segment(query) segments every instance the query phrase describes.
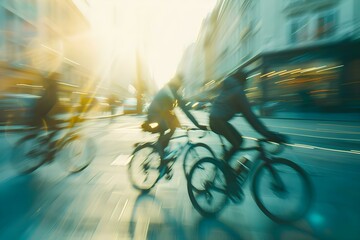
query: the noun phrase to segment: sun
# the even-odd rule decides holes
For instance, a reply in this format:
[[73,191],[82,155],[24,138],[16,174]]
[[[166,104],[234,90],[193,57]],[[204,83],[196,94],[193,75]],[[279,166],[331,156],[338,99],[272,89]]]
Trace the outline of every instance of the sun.
[[[113,61],[117,60],[126,65],[121,67],[122,71],[135,71],[136,58],[136,54],[140,54],[148,74],[156,84],[158,88],[164,85],[176,72],[179,63],[186,47],[196,40],[203,20],[215,5],[216,0],[154,0],[150,1],[140,0],[109,0],[105,1],[101,0],[88,0],[91,11],[86,14],[89,18],[92,25],[93,35],[98,37],[99,45],[106,55],[103,59],[103,66],[111,65]],[[126,76],[132,75],[128,72]]]

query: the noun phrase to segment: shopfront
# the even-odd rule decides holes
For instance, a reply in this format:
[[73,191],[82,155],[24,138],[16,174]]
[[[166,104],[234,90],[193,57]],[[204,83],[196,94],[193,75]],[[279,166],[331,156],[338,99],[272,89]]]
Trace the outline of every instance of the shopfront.
[[317,112],[322,111],[331,112],[354,111],[359,110],[360,106],[359,95],[360,91],[360,42],[342,42],[337,44],[264,54],[250,61],[242,66],[249,75],[246,93],[253,105],[260,107],[265,115],[277,110],[298,111],[313,111]]

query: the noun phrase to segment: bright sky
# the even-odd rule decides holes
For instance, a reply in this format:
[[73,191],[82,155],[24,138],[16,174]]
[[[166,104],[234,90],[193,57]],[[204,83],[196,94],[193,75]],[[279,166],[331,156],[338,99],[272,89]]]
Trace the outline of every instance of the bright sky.
[[178,64],[186,47],[196,40],[202,21],[212,9],[217,0],[87,0],[90,6],[90,10],[87,14],[92,25],[93,36],[96,36],[104,53],[102,66],[110,66],[115,59],[128,59],[125,61],[121,61],[121,64],[128,62],[129,66],[121,66],[124,71],[134,71],[134,66],[130,66],[135,60],[137,50],[148,65],[149,71],[159,87],[166,83],[175,73]]

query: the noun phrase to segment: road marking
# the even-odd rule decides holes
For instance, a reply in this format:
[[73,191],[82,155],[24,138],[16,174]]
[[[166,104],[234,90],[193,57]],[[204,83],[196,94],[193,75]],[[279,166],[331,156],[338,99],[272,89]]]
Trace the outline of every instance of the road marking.
[[299,130],[303,131],[316,132],[328,133],[343,134],[360,134],[360,132],[341,131],[328,129],[318,129],[316,130],[303,128],[291,127],[278,126],[274,125],[269,125],[269,127],[283,128],[288,129]]
[[122,217],[128,203],[129,199],[127,199],[124,205],[120,214],[118,218],[118,220],[119,222]]
[[302,144],[286,144],[293,147],[305,148],[310,149],[315,149],[316,147],[308,145]]
[[318,125],[330,126],[345,127],[352,127],[357,128],[360,126],[350,125],[346,125],[332,124],[319,123]]
[[342,150],[327,148],[320,147],[308,145],[298,144],[286,144],[286,145],[294,147],[310,149],[313,149],[322,150],[336,152],[344,153],[359,154],[360,156],[360,151],[356,150],[349,150],[351,151],[346,150]]
[[345,150],[331,149],[329,148],[315,147],[315,149],[330,151],[336,152],[347,153],[356,154],[360,154],[360,151],[356,151],[352,150],[351,151]]
[[[346,153],[355,154],[359,154],[360,156],[360,150],[343,150],[327,148],[315,146],[302,144],[292,143],[294,144],[285,144],[285,145],[293,147],[301,148],[322,150],[335,152]],[[245,136],[242,137],[248,139],[253,140],[257,140],[257,138],[256,138]],[[291,134],[287,133],[285,134],[289,134],[289,135]]]
[[127,165],[130,159],[129,160],[130,155],[121,154],[119,155],[118,155],[116,159],[110,164],[112,165],[119,166],[123,166]]
[[360,154],[360,151],[358,150],[349,150],[355,154]]
[[285,132],[281,132],[281,133],[289,135],[293,135],[305,137],[319,138],[324,139],[339,140],[346,140],[351,141],[360,142],[360,139],[354,139],[346,138],[342,138],[326,137],[317,136],[302,134],[291,133]]

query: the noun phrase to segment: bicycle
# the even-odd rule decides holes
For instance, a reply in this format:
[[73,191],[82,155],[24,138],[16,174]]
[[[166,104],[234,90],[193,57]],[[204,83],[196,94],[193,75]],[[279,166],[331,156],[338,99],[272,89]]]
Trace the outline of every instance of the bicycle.
[[[231,166],[225,161],[214,158],[204,158],[195,163],[190,172],[187,184],[189,197],[195,209],[202,215],[206,217],[216,217],[231,199],[235,203],[241,202],[244,198],[243,187],[249,177],[252,180],[250,189],[254,200],[262,212],[271,219],[277,222],[282,223],[292,222],[298,220],[305,215],[310,207],[312,201],[313,193],[312,185],[306,172],[298,165],[287,159],[269,156],[270,152],[266,150],[264,144],[269,142],[265,139],[256,139],[256,146],[243,148],[238,151],[257,151],[258,155],[252,163],[244,166],[243,164],[241,174],[237,174]],[[298,183],[295,189],[292,184]],[[277,153],[283,150],[279,148]],[[279,147],[285,146],[278,144]]]
[[[85,169],[95,157],[96,151],[96,147],[94,141],[89,138],[85,138],[83,134],[81,134],[79,128],[75,128],[75,124],[81,121],[79,118],[74,117],[68,120],[62,121],[55,121],[58,123],[52,129],[48,129],[40,127],[33,127],[29,129],[32,132],[18,140],[12,151],[11,163],[18,173],[23,174],[31,173],[46,163],[50,163],[54,161],[59,153],[67,153],[68,156],[63,156],[63,160],[67,160],[67,170],[71,173],[76,173]],[[61,136],[60,135],[64,129],[69,130]],[[66,126],[61,127],[59,123],[65,123]]]
[[[181,154],[187,149],[184,155],[183,168],[185,177],[187,177],[190,169],[189,165],[200,159],[200,157],[209,156],[216,157],[213,151],[209,146],[204,143],[199,142],[195,143],[191,140],[189,133],[191,131],[196,131],[201,129],[193,128],[189,128],[185,127],[186,134],[178,136],[172,137],[171,140],[182,138],[186,138],[186,141],[181,144],[178,144],[172,152],[168,155],[172,156],[166,160],[160,150],[157,142],[148,142],[135,144],[135,148],[130,156],[128,167],[128,171],[129,179],[134,188],[143,191],[148,191],[155,186],[158,181],[165,176],[166,180],[170,180],[173,176],[172,167]],[[204,135],[199,137],[200,138],[204,138]]]

